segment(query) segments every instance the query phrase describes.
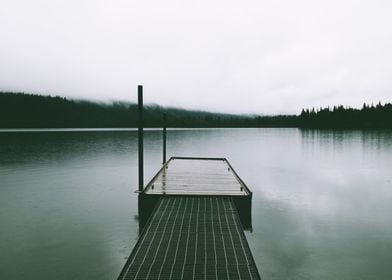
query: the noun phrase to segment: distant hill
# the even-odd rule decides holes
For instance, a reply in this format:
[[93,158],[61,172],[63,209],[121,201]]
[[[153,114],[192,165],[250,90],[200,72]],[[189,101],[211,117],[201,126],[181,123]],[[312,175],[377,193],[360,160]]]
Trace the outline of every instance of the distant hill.
[[[364,104],[362,109],[345,108],[341,106],[330,108],[310,109],[304,109],[300,115],[256,116],[245,115],[223,114],[174,108],[167,108],[156,105],[144,105],[144,127],[162,127],[162,114],[167,113],[167,126],[183,128],[208,127],[287,127],[314,128],[392,128],[392,104],[388,103],[383,105],[379,103],[375,106]],[[137,103],[115,102],[109,104],[96,102],[71,100],[59,96],[55,97],[21,93],[0,92],[0,128],[128,128],[137,127]]]
[[[112,128],[118,128],[137,127],[137,104],[122,102],[114,102],[109,104],[86,101],[77,101],[58,96],[54,97],[21,93],[0,92],[0,128],[95,128],[99,127]],[[193,111],[175,108],[167,108],[156,105],[144,105],[144,127],[161,127],[163,113],[167,113],[167,127],[255,127],[260,125],[261,119],[253,116],[246,116],[230,114],[222,114],[199,111]],[[278,117],[269,117],[264,119],[264,126],[287,126],[287,117],[280,116]],[[297,117],[290,117],[294,119]]]

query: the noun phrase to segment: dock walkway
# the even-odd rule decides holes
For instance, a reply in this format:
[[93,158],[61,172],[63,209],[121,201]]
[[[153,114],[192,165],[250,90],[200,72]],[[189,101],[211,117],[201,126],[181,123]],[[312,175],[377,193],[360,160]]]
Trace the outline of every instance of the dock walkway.
[[[245,236],[240,217],[232,196],[246,196],[251,194],[225,159],[203,159],[175,158],[168,162],[145,188],[143,195],[158,197],[155,207],[118,279],[250,279],[260,279],[259,274]],[[227,193],[223,192],[228,185]]]

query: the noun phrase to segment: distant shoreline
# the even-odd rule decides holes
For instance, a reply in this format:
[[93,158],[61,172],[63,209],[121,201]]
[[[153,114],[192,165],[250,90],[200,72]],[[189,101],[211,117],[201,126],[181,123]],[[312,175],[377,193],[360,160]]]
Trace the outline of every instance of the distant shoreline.
[[[120,132],[125,131],[123,132],[133,131],[135,132],[139,130],[136,128],[0,128],[0,133],[3,132]],[[206,130],[227,129],[255,129],[250,127],[246,128],[237,127],[235,128],[205,128],[199,127],[201,128],[166,128],[170,131],[193,130]],[[148,131],[162,131],[162,127],[155,128],[143,128],[143,130]]]
[[[309,131],[309,132],[313,131],[326,132],[362,132],[392,132],[392,128],[365,128],[367,129],[360,128],[312,128],[290,127],[233,127],[231,128],[228,127],[224,128],[167,128],[168,131],[179,131],[216,130],[226,130],[267,129],[296,129],[300,130],[304,132]],[[38,129],[30,128],[26,129],[24,128],[6,129],[0,128],[0,134],[15,133],[90,133],[98,132],[102,133],[109,132],[137,132],[137,128],[36,128]],[[157,132],[162,131],[162,128],[144,128],[144,132]]]
[[[315,109],[303,109],[300,115],[278,115],[274,116],[254,115],[242,115],[215,113],[202,111],[193,111],[176,108],[167,108],[156,105],[145,105],[144,110],[144,127],[155,129],[163,126],[163,113],[167,115],[166,127],[173,128],[199,129],[204,128],[293,128],[326,129],[392,129],[392,103],[374,105],[364,104],[361,109],[357,109],[337,106]],[[123,130],[131,130],[137,128],[137,105],[132,103],[116,102],[109,104],[104,104],[87,101],[76,101],[57,96],[56,97],[8,92],[0,92],[0,129],[17,129],[30,130],[45,129],[49,130],[58,129],[73,131],[82,129],[86,131]]]

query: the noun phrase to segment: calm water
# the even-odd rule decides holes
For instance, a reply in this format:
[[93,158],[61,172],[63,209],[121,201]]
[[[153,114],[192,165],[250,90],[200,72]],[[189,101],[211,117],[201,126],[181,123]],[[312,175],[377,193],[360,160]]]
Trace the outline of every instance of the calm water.
[[[180,156],[226,157],[253,192],[253,231],[246,234],[263,279],[392,279],[392,132],[330,131],[303,131],[296,129],[206,129],[202,130],[169,130],[168,135],[168,155]],[[116,279],[137,238],[138,230],[136,195],[132,192],[137,189],[137,131],[100,131],[42,132],[0,132],[0,279]],[[145,137],[145,181],[149,180],[161,165],[161,131],[147,131]]]

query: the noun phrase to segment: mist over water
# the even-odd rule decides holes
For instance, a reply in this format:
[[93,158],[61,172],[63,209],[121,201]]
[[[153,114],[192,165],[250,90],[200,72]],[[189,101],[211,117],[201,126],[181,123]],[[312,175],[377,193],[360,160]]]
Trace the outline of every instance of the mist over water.
[[[331,131],[288,129],[192,129],[192,130],[168,130],[167,148],[168,156],[226,157],[240,176],[253,192],[253,231],[246,233],[253,254],[263,279],[390,279],[392,272],[390,261],[392,257],[392,131]],[[137,131],[92,131],[0,132],[0,279],[116,279],[137,239],[138,232],[137,205],[137,141]],[[161,165],[162,157],[161,131],[150,130],[145,132],[145,183],[155,174]]]

